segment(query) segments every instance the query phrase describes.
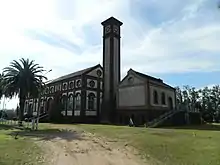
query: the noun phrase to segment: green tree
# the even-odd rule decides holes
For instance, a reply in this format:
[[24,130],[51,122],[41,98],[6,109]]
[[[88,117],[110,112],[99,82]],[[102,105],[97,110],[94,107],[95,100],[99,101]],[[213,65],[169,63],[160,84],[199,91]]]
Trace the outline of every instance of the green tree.
[[19,100],[19,122],[20,126],[22,124],[24,108],[25,99],[29,96],[31,96],[35,97],[39,94],[39,89],[42,85],[42,79],[46,79],[46,77],[42,75],[43,70],[44,71],[43,67],[39,66],[39,64],[35,64],[33,60],[26,59],[26,60],[23,58],[18,61],[15,60],[10,63],[9,67],[7,67],[3,69],[5,85],[5,90],[6,96],[10,97],[17,96],[18,94]]
[[199,90],[197,90],[193,87],[191,87],[187,85],[182,87],[184,88],[176,87],[176,96],[177,108],[183,110],[191,111],[195,111],[200,112],[201,118],[202,118],[206,121],[211,122],[215,121],[216,122],[220,121],[220,86],[218,85],[214,86],[211,88],[205,87]]

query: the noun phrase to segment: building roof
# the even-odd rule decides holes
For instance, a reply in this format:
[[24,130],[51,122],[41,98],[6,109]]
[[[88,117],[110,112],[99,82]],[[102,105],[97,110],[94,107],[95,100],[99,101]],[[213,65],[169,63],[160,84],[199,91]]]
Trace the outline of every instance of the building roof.
[[48,84],[49,84],[61,81],[67,79],[78,76],[80,76],[89,72],[98,67],[101,67],[101,65],[99,64],[82,70],[80,70],[76,72],[71,73],[57,78],[48,82]]
[[139,72],[133,70],[133,72],[139,76],[144,78],[149,79],[163,83],[163,80],[158,78],[153,77]]
[[117,19],[113,17],[111,17],[101,23],[103,26],[110,25],[111,24],[115,24],[119,26],[121,26],[123,23]]
[[124,78],[120,83],[128,76],[129,72],[132,72],[140,77],[144,79],[149,79],[157,82],[162,84],[167,87],[172,89],[176,89],[171,86],[165,83],[164,83],[162,79],[153,77],[139,72],[132,70],[134,69],[129,69],[127,76],[124,77]]

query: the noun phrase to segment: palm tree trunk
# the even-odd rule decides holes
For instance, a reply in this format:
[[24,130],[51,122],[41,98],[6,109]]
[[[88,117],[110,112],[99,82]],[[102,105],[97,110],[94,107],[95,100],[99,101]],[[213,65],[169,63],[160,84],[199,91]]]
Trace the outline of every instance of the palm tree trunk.
[[19,126],[22,126],[22,123],[24,111],[25,97],[21,95],[20,94],[19,101],[20,110],[19,113]]

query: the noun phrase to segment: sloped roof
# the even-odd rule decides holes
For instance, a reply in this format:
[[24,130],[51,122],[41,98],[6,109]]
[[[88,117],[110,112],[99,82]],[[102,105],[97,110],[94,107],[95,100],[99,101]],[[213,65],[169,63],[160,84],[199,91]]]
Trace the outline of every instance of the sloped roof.
[[160,82],[164,83],[162,82],[164,81],[158,78],[153,77],[139,72],[133,70],[133,72],[139,76],[144,78],[149,79]]
[[169,88],[174,89],[176,89],[171,86],[165,83],[164,83],[162,79],[153,77],[139,72],[132,70],[134,69],[129,69],[128,73],[127,74],[120,83],[122,83],[125,78],[129,75],[129,72],[131,72],[135,74],[144,79],[149,79],[160,83]]
[[98,67],[101,67],[101,65],[99,64],[82,70],[80,70],[76,72],[71,73],[60,77],[50,81],[47,83],[49,84],[64,80],[70,78],[77,76],[80,76],[89,72]]

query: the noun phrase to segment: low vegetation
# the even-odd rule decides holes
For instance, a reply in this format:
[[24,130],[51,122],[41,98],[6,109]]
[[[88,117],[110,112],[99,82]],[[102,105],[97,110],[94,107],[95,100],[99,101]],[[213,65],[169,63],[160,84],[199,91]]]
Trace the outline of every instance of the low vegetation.
[[13,134],[13,132],[21,131],[16,129],[10,129],[10,127],[0,126],[0,164],[5,165],[36,164],[40,165],[42,161],[42,152],[35,142],[34,137],[42,140],[43,134],[50,134],[50,138],[55,138],[59,136],[58,132],[53,136],[54,131],[59,132],[62,130],[68,130],[72,129],[77,130],[84,130],[117,142],[125,146],[130,146],[136,149],[141,157],[145,159],[150,165],[216,165],[220,164],[220,125],[207,125],[194,127],[162,128],[141,128],[122,126],[98,125],[87,125],[83,124],[75,125],[47,124],[40,124],[40,130],[33,134],[28,132],[18,135],[17,139]]
[[193,127],[178,129],[157,129],[135,128],[126,127],[118,126],[94,125],[76,125],[80,128],[96,134],[115,139],[119,141],[124,142],[128,145],[132,146],[139,150],[140,155],[144,157],[149,162],[154,165],[216,165],[220,164],[220,125],[214,126]]
[[20,137],[18,134],[17,138],[13,133],[14,132],[20,131],[21,130],[13,129],[9,126],[0,125],[0,165],[39,165],[44,164],[40,162],[42,161],[41,154],[42,152],[39,147],[35,144],[33,140],[27,137]]

